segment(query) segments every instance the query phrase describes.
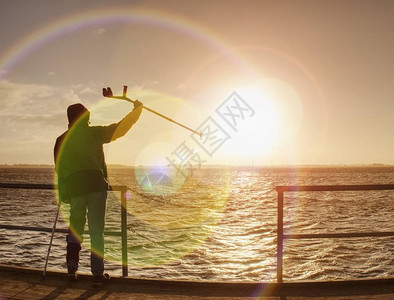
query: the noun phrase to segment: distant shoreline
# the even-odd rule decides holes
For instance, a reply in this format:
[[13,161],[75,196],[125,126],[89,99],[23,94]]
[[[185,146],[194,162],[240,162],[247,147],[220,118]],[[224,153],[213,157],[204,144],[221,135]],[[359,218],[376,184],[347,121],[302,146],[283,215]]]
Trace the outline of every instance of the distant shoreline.
[[[223,165],[219,164],[215,165],[202,165],[200,169],[207,168],[261,168],[272,169],[295,168],[299,169],[318,168],[394,168],[394,165],[386,164],[382,164],[376,163],[374,164],[338,164],[306,165],[262,165],[258,166],[246,165]],[[54,165],[40,164],[0,164],[0,168],[54,168]],[[135,166],[116,164],[109,164],[108,167],[109,169],[124,168],[134,168],[139,167],[144,168],[159,167],[161,166]]]

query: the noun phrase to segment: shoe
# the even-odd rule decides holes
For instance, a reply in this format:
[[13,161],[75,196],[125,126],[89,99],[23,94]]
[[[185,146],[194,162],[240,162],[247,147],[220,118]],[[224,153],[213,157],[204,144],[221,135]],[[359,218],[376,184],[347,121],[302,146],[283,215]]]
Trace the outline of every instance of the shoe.
[[68,281],[70,282],[74,282],[79,280],[79,277],[77,273],[69,273],[68,276]]
[[97,275],[93,276],[93,285],[96,286],[102,286],[110,281],[110,275],[106,273],[102,275]]

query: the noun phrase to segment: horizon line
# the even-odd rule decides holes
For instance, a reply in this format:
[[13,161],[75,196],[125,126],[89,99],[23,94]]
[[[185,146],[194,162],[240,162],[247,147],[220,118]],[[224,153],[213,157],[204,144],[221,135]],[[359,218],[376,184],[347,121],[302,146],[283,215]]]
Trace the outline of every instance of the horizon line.
[[[210,167],[263,167],[267,168],[274,167],[394,167],[394,164],[384,163],[348,163],[328,163],[324,164],[272,164],[268,165],[260,164],[262,165],[246,164],[206,164],[203,166]],[[54,168],[55,164],[47,164],[25,163],[17,163],[9,164],[5,163],[0,163],[0,167],[49,167]],[[138,165],[116,164],[107,164],[107,168],[131,168],[140,167],[144,168],[157,167],[169,167],[162,165]],[[196,170],[201,169],[200,167]]]

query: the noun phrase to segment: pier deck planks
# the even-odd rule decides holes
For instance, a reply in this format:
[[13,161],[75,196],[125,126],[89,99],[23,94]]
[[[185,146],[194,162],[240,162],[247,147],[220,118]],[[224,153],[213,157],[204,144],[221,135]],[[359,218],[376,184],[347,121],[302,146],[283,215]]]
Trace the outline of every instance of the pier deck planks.
[[81,281],[74,283],[69,283],[65,273],[52,271],[48,271],[46,281],[41,280],[42,270],[24,268],[0,265],[0,299],[110,299],[183,300],[190,299],[201,300],[259,299],[270,300],[279,299],[298,300],[313,299],[320,300],[345,299],[364,300],[368,299],[379,300],[394,299],[394,279],[327,282],[287,282],[280,285],[275,283],[263,283],[207,282],[185,281],[156,280],[114,277],[109,284],[100,288],[92,287],[91,282],[92,277],[86,274],[81,276]]

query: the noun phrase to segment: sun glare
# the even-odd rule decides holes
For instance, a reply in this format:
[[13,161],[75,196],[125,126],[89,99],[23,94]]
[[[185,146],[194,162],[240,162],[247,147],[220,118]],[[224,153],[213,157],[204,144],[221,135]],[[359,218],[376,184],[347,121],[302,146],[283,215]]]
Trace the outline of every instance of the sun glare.
[[249,86],[237,89],[237,92],[248,105],[255,111],[251,117],[240,120],[235,132],[231,136],[230,142],[226,145],[225,150],[226,154],[243,163],[258,162],[265,162],[270,154],[277,146],[290,140],[296,133],[300,125],[302,117],[302,110],[301,103],[297,94],[293,88],[283,81],[270,79],[268,80],[263,80]]

